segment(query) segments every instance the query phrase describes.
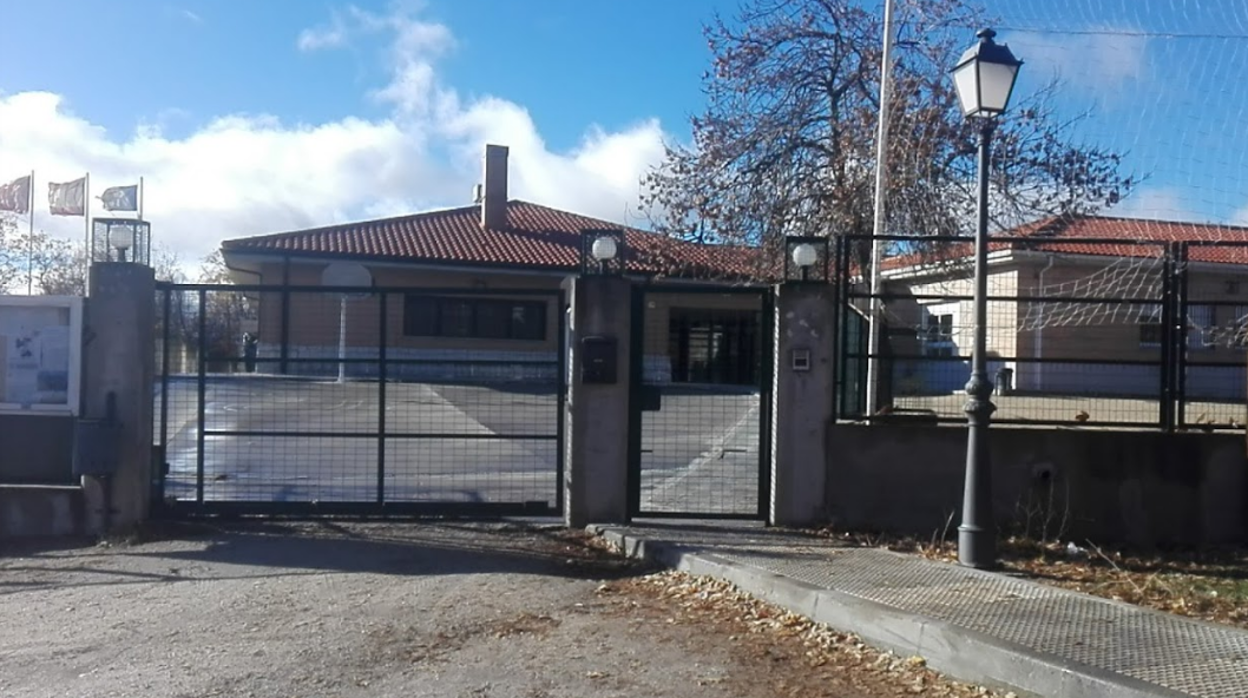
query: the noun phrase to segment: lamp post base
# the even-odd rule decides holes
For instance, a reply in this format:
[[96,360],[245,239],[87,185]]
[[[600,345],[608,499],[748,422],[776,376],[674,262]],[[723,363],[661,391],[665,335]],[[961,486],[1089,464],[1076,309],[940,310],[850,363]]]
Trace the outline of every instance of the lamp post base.
[[974,526],[961,525],[958,530],[958,561],[960,565],[976,569],[991,570],[997,567],[996,537],[993,531]]

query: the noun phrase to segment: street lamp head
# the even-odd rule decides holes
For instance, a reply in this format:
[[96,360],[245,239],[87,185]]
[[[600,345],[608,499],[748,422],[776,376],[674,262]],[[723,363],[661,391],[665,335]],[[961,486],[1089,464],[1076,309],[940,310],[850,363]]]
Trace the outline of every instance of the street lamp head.
[[594,240],[591,249],[591,254],[595,260],[601,263],[614,259],[618,253],[616,242],[612,237],[602,236]]
[[117,250],[123,252],[130,249],[133,244],[133,236],[132,231],[127,230],[125,234],[116,237],[111,240],[112,246]]
[[995,117],[1004,112],[1007,108],[1022,61],[1017,59],[1005,44],[996,44],[993,40],[997,33],[991,29],[983,29],[976,34],[981,41],[965,51],[951,72],[964,116]]
[[799,268],[806,269],[816,264],[818,254],[814,246],[809,243],[802,243],[794,247],[792,254],[793,261]]

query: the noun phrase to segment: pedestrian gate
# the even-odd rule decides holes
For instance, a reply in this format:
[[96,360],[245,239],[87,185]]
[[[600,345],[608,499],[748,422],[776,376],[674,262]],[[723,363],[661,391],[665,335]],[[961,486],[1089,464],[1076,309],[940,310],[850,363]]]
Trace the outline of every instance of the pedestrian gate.
[[771,405],[774,300],[771,289],[673,284],[634,287],[632,304],[631,389],[629,508],[632,517],[734,518],[765,519],[769,502]]

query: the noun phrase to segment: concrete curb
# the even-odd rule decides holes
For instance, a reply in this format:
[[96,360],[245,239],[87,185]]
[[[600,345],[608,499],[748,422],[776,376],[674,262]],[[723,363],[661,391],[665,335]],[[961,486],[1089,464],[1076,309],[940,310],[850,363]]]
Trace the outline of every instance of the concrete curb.
[[922,656],[931,668],[961,681],[1043,696],[1060,696],[1064,698],[1177,698],[1188,695],[1107,670],[1056,657],[939,620],[905,612],[830,589],[820,588],[755,567],[733,563],[710,553],[663,542],[649,541],[606,526],[590,525],[587,530],[614,545],[626,555],[697,575],[723,579],[756,597],[833,628],[854,633],[869,645],[888,650],[904,657]]

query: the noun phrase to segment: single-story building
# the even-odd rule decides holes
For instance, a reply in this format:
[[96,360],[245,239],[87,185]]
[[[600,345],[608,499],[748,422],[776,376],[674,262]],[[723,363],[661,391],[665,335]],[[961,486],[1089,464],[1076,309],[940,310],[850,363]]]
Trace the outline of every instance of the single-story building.
[[[323,270],[332,262],[352,261],[368,269],[373,286],[386,289],[386,359],[400,361],[393,369],[415,377],[534,377],[524,366],[545,374],[566,339],[557,332],[567,307],[559,307],[559,292],[567,279],[579,273],[583,234],[604,228],[622,232],[624,273],[643,282],[659,278],[667,285],[685,284],[762,285],[754,266],[758,257],[749,249],[697,244],[508,197],[507,146],[486,146],[484,178],[471,205],[395,217],[223,241],[223,257],[237,283],[296,287],[321,286]],[[664,293],[646,299],[645,378],[652,382],[729,383],[750,384],[757,381],[762,308],[758,294]],[[339,302],[337,294],[297,292],[283,294],[264,292],[255,297],[259,371],[278,372],[277,357],[333,359],[338,356]],[[347,301],[346,357],[358,359],[377,358],[381,329],[379,296]],[[336,364],[294,363],[285,372],[336,370]],[[365,374],[376,367],[358,363],[350,372]]]
[[[1009,368],[1015,390],[1036,394],[1156,397],[1160,391],[1162,355],[1162,302],[1167,292],[1186,292],[1186,394],[1189,399],[1242,400],[1245,395],[1245,329],[1248,325],[1248,228],[1086,215],[1053,217],[992,237],[989,260],[987,344],[991,369]],[[969,243],[958,243],[932,252],[904,250],[886,259],[882,267],[892,354],[896,356],[893,375],[895,395],[961,392],[967,379],[973,332],[973,251]],[[1167,244],[1188,242],[1186,262],[1167,266]]]

